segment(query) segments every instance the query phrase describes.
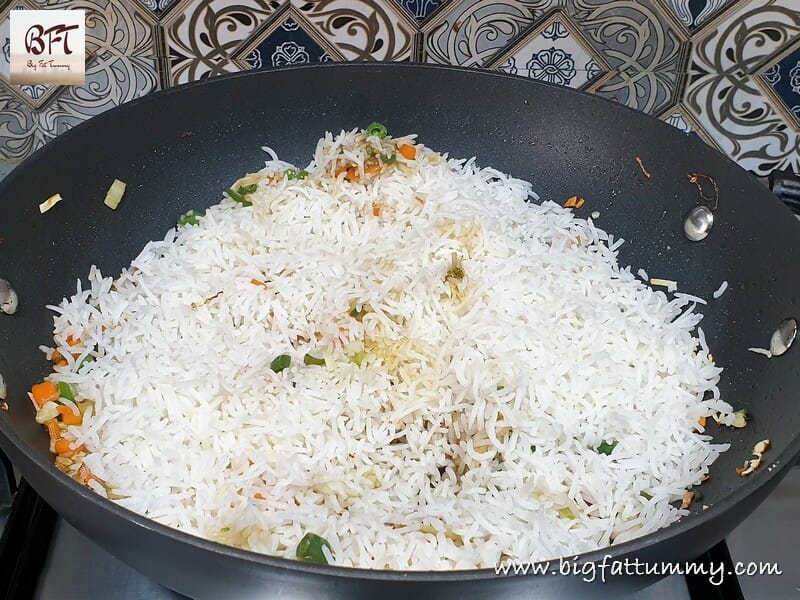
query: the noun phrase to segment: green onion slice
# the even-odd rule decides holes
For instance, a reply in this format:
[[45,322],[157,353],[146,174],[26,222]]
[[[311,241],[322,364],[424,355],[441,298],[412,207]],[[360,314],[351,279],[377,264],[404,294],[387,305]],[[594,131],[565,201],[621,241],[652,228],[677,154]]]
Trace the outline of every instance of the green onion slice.
[[276,373],[278,373],[289,367],[291,363],[291,358],[288,354],[283,354],[276,357],[270,364],[270,368]]
[[333,550],[330,544],[325,538],[313,533],[307,533],[298,544],[296,551],[296,556],[298,560],[316,564],[329,564],[322,548],[327,548],[329,552],[333,555]]

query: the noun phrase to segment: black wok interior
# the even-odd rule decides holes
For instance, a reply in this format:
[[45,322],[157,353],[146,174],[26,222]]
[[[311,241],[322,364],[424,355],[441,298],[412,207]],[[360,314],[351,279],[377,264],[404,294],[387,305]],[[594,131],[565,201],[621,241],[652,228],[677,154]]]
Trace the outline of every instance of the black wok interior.
[[[634,554],[662,559],[690,558],[719,541],[763,499],[800,452],[800,365],[796,348],[772,360],[746,351],[749,346],[768,347],[771,332],[783,318],[800,316],[800,282],[788,257],[800,254],[800,225],[770,193],[735,164],[700,141],[650,117],[594,96],[509,76],[450,68],[393,64],[340,64],[229,76],[158,93],[96,117],[45,146],[0,183],[0,276],[10,281],[19,294],[20,308],[15,316],[0,315],[0,368],[9,388],[9,412],[0,411],[0,444],[35,488],[66,519],[142,571],[179,590],[198,596],[211,595],[221,584],[245,591],[269,581],[288,591],[323,589],[335,595],[398,581],[441,598],[456,589],[475,595],[487,585],[505,585],[509,591],[542,589],[548,578],[495,577],[494,572],[427,574],[374,573],[304,565],[226,548],[161,527],[98,498],[52,468],[45,429],[35,423],[26,390],[48,372],[49,364],[37,347],[52,342],[52,319],[45,307],[72,293],[94,263],[107,275],[116,275],[150,239],[160,239],[185,211],[215,204],[232,180],[263,165],[262,145],[270,145],[283,159],[305,165],[321,134],[382,121],[395,135],[416,131],[424,144],[530,180],[541,198],[561,203],[572,194],[586,198],[583,215],[599,210],[598,225],[625,239],[619,262],[677,282],[680,290],[709,299],[702,325],[717,363],[725,368],[721,384],[722,398],[754,416],[744,430],[709,426],[715,440],[733,445],[715,464],[689,519],[639,540],[609,549],[610,555]],[[714,230],[704,242],[689,242],[682,234],[683,215],[701,199],[686,175],[690,172],[708,173],[718,183],[720,200]],[[746,479],[734,473],[758,440],[772,441],[762,469]],[[102,200],[114,177],[128,185],[120,210],[110,211]],[[56,192],[65,200],[42,216],[37,205]],[[718,301],[710,297],[724,279],[730,288]],[[635,158],[639,156],[652,177],[645,177]]]

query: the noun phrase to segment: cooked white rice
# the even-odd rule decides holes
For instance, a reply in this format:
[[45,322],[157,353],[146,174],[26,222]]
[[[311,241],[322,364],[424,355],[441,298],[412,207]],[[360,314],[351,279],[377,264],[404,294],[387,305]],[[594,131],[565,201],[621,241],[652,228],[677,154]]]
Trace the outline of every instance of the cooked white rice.
[[[530,203],[531,185],[470,161],[450,160],[418,145],[416,160],[402,159],[365,183],[332,177],[338,159],[364,163],[365,135],[355,131],[321,139],[306,181],[267,176],[288,167],[275,159],[267,163],[249,208],[226,199],[206,212],[197,225],[170,230],[162,241],[150,242],[115,281],[92,268],[88,286],[54,308],[56,344],[69,363],[51,378],[75,384],[79,400],[92,399],[96,410],[66,434],[87,446],[86,466],[112,489],[119,504],[174,528],[259,552],[294,558],[296,544],[309,531],[325,537],[332,544],[336,564],[379,569],[443,569],[491,567],[501,558],[547,559],[596,549],[655,531],[686,514],[674,505],[727,446],[711,443],[697,419],[732,409],[718,397],[719,368],[709,361],[707,347],[691,334],[702,317],[694,311],[696,299],[653,290],[616,262],[620,241],[554,202]],[[291,367],[277,374],[269,365],[280,354],[291,355]],[[326,359],[326,366],[304,365],[306,352]],[[97,358],[77,372],[76,364],[89,352]],[[618,442],[609,456],[596,449]],[[82,343],[69,348],[68,335]]]

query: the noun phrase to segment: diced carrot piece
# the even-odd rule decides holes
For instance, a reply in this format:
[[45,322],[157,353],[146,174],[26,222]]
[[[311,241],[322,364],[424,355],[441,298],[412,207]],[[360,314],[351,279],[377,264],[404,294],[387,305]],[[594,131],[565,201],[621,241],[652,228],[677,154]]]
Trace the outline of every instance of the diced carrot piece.
[[62,367],[66,367],[68,364],[67,360],[63,358],[56,363],[55,362],[55,366]]
[[371,175],[379,172],[381,167],[377,162],[367,162],[365,165],[365,174]]
[[579,198],[576,203],[575,206],[576,209],[581,209],[585,202],[585,199],[581,198]]
[[347,168],[346,172],[345,179],[350,182],[357,182],[359,178],[358,171],[355,165]]
[[77,340],[71,336],[71,335],[67,337],[66,341],[69,346],[75,346],[81,344],[80,340]]
[[701,416],[698,420],[699,424],[703,427],[707,426],[706,425],[706,418],[705,416]]
[[373,216],[377,217],[381,217],[382,207],[381,205],[377,203],[373,203],[372,208]]
[[34,385],[31,390],[35,402],[38,407],[43,406],[46,402],[58,399],[60,395],[57,387],[52,381],[45,381],[41,383]]
[[48,434],[51,440],[57,440],[60,436],[60,431],[57,419],[52,419],[47,422],[47,428]]
[[409,160],[414,160],[416,156],[416,147],[406,144],[402,144],[398,149],[398,150],[402,156]]
[[576,207],[578,201],[578,197],[576,196],[572,196],[567,200],[563,206],[566,208],[572,208]]
[[51,361],[55,363],[57,363],[64,359],[63,355],[62,355],[58,349],[54,349],[54,350],[51,356]]
[[265,497],[260,493],[256,493],[254,496],[255,499],[261,500],[265,500]]
[[267,284],[264,282],[257,279],[251,279],[250,283],[253,285],[264,287],[266,289],[268,288]]
[[67,406],[58,406],[57,409],[62,418],[62,422],[66,425],[80,425],[82,422],[82,418],[81,414],[75,415],[71,408]]
[[74,450],[71,447],[71,442],[64,438],[60,438],[56,440],[54,447],[56,454],[65,454]]
[[57,454],[64,457],[70,458],[81,452],[84,452],[86,449],[84,445],[80,445],[78,448],[72,449],[70,441],[63,438],[61,438],[55,442],[54,450]]

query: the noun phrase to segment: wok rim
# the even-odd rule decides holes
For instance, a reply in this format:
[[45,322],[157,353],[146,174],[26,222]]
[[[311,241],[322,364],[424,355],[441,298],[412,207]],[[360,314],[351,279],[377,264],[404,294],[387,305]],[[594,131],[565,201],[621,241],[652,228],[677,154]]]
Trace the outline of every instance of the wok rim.
[[[331,565],[318,565],[233,547],[167,526],[108,500],[64,474],[19,435],[6,419],[0,419],[0,433],[29,466],[42,472],[43,476],[55,479],[82,504],[90,503],[83,509],[100,510],[159,536],[165,536],[200,551],[213,553],[252,567],[265,567],[319,576],[379,582],[437,583],[490,580],[533,575],[536,571],[532,568],[529,574],[498,573],[495,568],[449,570],[383,570]],[[19,176],[34,166],[43,155],[60,150],[63,144],[69,144],[73,136],[91,126],[101,127],[109,119],[118,119],[141,104],[160,102],[160,98],[209,85],[223,85],[227,82],[246,77],[269,78],[282,72],[330,69],[348,71],[390,70],[427,71],[451,71],[463,74],[465,78],[497,78],[549,89],[549,93],[570,96],[577,95],[616,107],[612,109],[660,123],[668,131],[675,131],[671,126],[657,118],[612,100],[583,91],[501,72],[455,66],[417,63],[373,62],[365,63],[336,62],[290,66],[266,70],[249,70],[196,81],[152,92],[96,115],[53,139],[21,162],[0,183],[0,199]],[[553,558],[530,564],[541,565],[575,558],[579,564],[636,554],[658,543],[673,541],[695,529],[722,517],[760,489],[780,480],[800,457],[800,432],[770,464],[765,464],[733,492],[700,513],[691,514],[649,534],[615,545],[584,553]],[[687,143],[717,154],[743,172],[748,173],[731,159],[701,140],[686,136]],[[709,540],[709,548],[719,540]],[[784,206],[788,218],[792,213]],[[93,543],[104,545],[92,537]]]

